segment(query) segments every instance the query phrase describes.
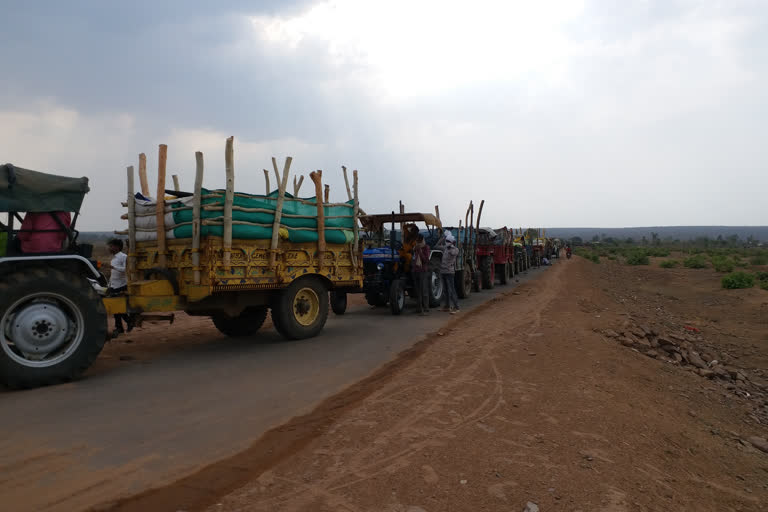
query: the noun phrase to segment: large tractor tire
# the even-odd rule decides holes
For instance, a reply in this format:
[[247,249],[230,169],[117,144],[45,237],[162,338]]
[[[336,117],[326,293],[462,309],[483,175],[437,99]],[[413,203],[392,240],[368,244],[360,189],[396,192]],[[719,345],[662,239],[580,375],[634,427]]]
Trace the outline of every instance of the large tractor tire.
[[342,315],[346,312],[347,306],[347,293],[339,291],[331,291],[329,295],[330,303],[332,311],[337,315]]
[[323,283],[318,277],[308,276],[295,281],[280,293],[272,304],[272,319],[276,329],[284,338],[294,340],[310,338],[316,336],[323,328],[327,320],[329,308],[329,295]]
[[511,276],[512,270],[512,264],[508,263],[500,264],[497,267],[499,275],[500,284],[505,285],[509,283]]
[[465,264],[463,269],[456,272],[455,275],[455,284],[458,297],[464,299],[470,296],[472,289],[472,272],[468,264]]
[[395,279],[390,286],[390,295],[389,302],[392,315],[400,315],[405,308],[406,297],[405,290],[405,282],[401,279]]
[[107,314],[101,299],[87,279],[81,276],[47,268],[23,270],[3,276],[0,289],[0,380],[10,388],[29,388],[73,380],[89,368],[103,348],[107,338]]
[[223,334],[230,337],[242,337],[255,335],[262,326],[266,319],[268,307],[262,306],[253,306],[245,309],[238,316],[232,317],[223,312],[212,315],[211,318],[216,328]]
[[429,304],[430,308],[435,308],[439,307],[443,300],[443,295],[448,292],[444,288],[440,272],[441,262],[441,258],[437,257],[433,257],[430,262],[429,291],[430,289]]
[[480,259],[480,268],[482,284],[482,289],[493,289],[495,285],[495,265],[491,256],[486,256]]
[[472,284],[472,291],[475,292],[480,292],[482,289],[482,275],[480,271],[481,270],[477,270],[473,273]]

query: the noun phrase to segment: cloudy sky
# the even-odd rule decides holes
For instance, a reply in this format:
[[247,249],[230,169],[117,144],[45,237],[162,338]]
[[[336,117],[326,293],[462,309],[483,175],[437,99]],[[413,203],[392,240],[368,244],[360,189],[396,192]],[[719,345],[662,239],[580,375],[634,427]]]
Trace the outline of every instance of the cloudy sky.
[[207,187],[223,187],[224,138],[235,135],[236,190],[263,192],[263,167],[271,167],[270,157],[294,156],[293,173],[322,169],[336,199],[344,199],[340,165],[360,170],[361,205],[369,212],[390,212],[402,199],[408,209],[430,211],[439,203],[444,220],[459,220],[469,200],[487,200],[483,224],[525,226],[759,225],[768,223],[768,128],[768,3],[763,0],[551,0],[533,1],[369,0],[234,1],[172,0],[119,2],[2,0],[0,4],[0,160],[20,166],[92,179],[80,229],[122,229],[120,202],[125,196],[125,166],[138,166],[138,153],[147,152],[150,181],[155,180],[158,143],[169,145],[168,174],[179,173],[183,189],[193,186],[194,150],[205,152]]

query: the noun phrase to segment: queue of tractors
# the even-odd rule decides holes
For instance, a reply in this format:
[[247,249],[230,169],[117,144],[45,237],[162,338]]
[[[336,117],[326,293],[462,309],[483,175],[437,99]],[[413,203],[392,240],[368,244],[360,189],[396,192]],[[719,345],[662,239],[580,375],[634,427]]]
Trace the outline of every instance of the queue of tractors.
[[307,339],[321,333],[330,310],[339,315],[346,311],[347,293],[363,293],[371,306],[388,306],[395,316],[405,309],[407,296],[415,296],[410,256],[420,234],[430,247],[429,305],[437,308],[446,292],[440,275],[448,232],[459,250],[453,269],[458,298],[507,282],[557,251],[551,240],[528,232],[480,227],[484,200],[476,213],[471,201],[459,226],[443,226],[437,206],[434,214],[398,212],[369,215],[359,208],[357,170],[351,188],[344,169],[347,201],[330,202],[328,186],[323,187],[321,170],[308,175],[315,186],[311,198],[298,196],[303,178],[294,181],[293,194],[286,191],[292,158],[287,157],[281,173],[274,158],[272,162],[278,188],[272,190],[265,170],[266,194],[235,192],[233,137],[225,143],[225,189],[203,189],[204,164],[202,152],[195,153],[196,169],[193,191],[166,188],[167,145],[159,145],[157,189],[154,195],[146,179],[146,155],[139,155],[140,191],[135,188],[133,166],[127,167],[127,193],[122,204],[128,229],[114,233],[127,236],[128,249],[119,290],[109,283],[92,257],[93,246],[79,242],[75,225],[89,185],[88,178],[68,178],[7,165],[0,166],[0,336],[0,381],[10,388],[27,388],[76,379],[95,361],[108,336],[108,317],[115,315],[133,318],[137,325],[147,319],[172,321],[174,312],[210,317],[215,327],[226,336],[255,336],[269,313],[276,331],[286,339]]

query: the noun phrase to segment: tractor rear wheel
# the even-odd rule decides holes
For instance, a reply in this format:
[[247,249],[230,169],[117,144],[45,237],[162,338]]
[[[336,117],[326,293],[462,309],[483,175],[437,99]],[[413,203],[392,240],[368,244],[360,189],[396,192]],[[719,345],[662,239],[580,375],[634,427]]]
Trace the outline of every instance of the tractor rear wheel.
[[457,271],[455,274],[455,284],[458,297],[464,299],[469,297],[472,290],[472,273],[468,264],[465,264],[462,270]]
[[255,335],[262,326],[266,319],[267,313],[267,307],[263,306],[253,306],[245,309],[239,315],[232,317],[223,312],[217,313],[211,316],[211,318],[216,328],[223,334],[230,337],[242,337]]
[[477,270],[473,273],[472,284],[472,291],[475,292],[480,292],[482,289],[481,283],[482,279],[482,275],[480,271],[481,270]]
[[67,273],[46,267],[19,271],[4,276],[0,286],[0,378],[5,385],[11,388],[27,388],[52,384],[75,379],[91,365],[101,351],[107,339],[107,314],[102,301],[87,279],[79,275]]
[[323,283],[319,278],[308,276],[293,282],[285,289],[280,292],[272,305],[272,319],[276,329],[284,338],[293,340],[304,339],[316,336],[323,328],[327,319],[329,307],[329,295]]
[[482,284],[482,288],[486,289],[490,289],[494,288],[495,282],[495,267],[492,256],[486,256],[481,258],[480,263],[480,268]]
[[443,295],[448,292],[444,288],[440,272],[441,262],[441,258],[436,256],[431,259],[430,264],[429,289],[430,290],[429,303],[430,308],[434,308],[439,307],[443,299]]

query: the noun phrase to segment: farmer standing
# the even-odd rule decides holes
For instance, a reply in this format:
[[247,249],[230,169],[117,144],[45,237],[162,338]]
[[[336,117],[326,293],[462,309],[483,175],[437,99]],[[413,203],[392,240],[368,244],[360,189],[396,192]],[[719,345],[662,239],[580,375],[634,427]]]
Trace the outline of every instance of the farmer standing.
[[416,239],[416,242],[413,249],[413,257],[411,263],[411,268],[413,276],[415,294],[418,304],[418,314],[425,316],[429,311],[429,290],[430,262],[429,258],[430,248],[425,242],[423,235],[419,234]]
[[[114,256],[110,262],[111,270],[109,284],[107,291],[107,296],[112,297],[122,295],[126,292],[127,288],[126,266],[127,260],[127,256],[123,251],[123,241],[119,239],[113,239],[108,242],[108,250]],[[129,333],[134,327],[131,315],[119,314],[114,314],[115,328],[113,332],[113,338],[125,332],[123,324],[124,319]]]
[[447,232],[445,236],[445,248],[442,257],[441,266],[440,270],[444,288],[445,306],[442,310],[454,315],[459,311],[458,300],[455,285],[455,265],[459,252],[458,248],[455,245],[455,240],[451,232]]

